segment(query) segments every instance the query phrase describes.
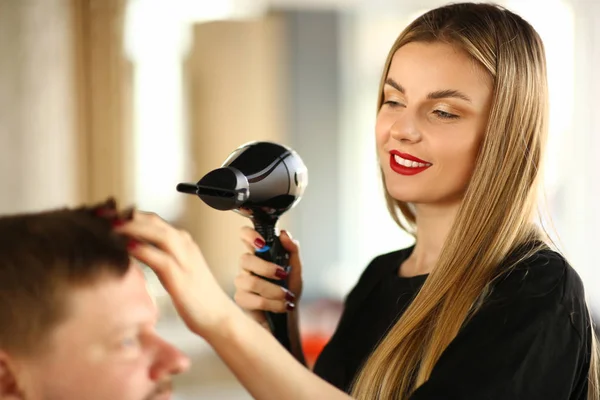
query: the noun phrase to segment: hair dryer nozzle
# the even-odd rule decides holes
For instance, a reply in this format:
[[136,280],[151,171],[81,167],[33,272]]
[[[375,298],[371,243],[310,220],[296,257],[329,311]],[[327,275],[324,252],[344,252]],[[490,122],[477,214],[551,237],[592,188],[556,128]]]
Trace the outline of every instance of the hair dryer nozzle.
[[219,210],[227,210],[236,209],[248,199],[248,181],[245,176],[233,168],[220,168],[210,172],[201,179],[197,184],[185,183],[181,183],[177,185],[177,191],[190,194],[196,194],[208,205]]
[[185,183],[179,183],[176,188],[177,191],[182,193],[193,194],[198,194],[198,188],[197,184]]

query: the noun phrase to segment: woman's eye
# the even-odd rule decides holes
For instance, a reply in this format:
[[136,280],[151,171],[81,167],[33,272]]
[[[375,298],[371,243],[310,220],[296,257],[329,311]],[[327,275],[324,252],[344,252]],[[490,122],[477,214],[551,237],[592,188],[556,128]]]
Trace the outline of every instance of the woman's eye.
[[443,119],[454,119],[459,118],[458,116],[441,110],[435,110],[434,113],[435,114],[440,118]]
[[383,104],[393,108],[401,106],[402,104],[396,101],[392,100],[385,100]]

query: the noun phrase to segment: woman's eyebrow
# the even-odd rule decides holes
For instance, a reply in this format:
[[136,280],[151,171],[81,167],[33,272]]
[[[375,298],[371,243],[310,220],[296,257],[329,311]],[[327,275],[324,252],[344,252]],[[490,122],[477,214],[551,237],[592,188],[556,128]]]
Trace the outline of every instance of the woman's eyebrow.
[[385,82],[385,84],[392,86],[392,87],[400,92],[400,93],[405,94],[405,89],[401,85],[391,78],[388,77]]
[[448,90],[443,90],[432,92],[427,95],[427,99],[431,99],[431,100],[435,99],[450,98],[456,98],[461,99],[472,104],[472,100],[466,95],[460,91],[451,89],[446,89]]
[[[463,100],[472,104],[472,100],[468,96],[458,90],[450,89],[445,90],[440,90],[432,92],[427,95],[427,99],[432,100],[446,98],[457,98]],[[385,82],[385,84],[390,86],[397,90],[402,94],[406,94],[406,91],[403,86],[398,83],[393,79],[388,77]]]

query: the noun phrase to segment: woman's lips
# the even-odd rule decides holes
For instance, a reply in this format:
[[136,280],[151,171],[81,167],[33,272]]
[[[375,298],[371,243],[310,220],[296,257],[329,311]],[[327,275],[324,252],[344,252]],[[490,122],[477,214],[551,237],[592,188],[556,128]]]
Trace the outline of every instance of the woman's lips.
[[432,164],[428,162],[406,153],[401,153],[394,150],[390,152],[390,166],[392,170],[400,174],[405,175],[414,175],[424,171],[429,168]]

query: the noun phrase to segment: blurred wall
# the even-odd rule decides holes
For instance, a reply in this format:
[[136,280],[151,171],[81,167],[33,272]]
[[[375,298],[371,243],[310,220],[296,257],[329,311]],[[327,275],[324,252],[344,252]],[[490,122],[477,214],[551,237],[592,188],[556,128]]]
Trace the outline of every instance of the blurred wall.
[[[285,120],[286,102],[283,49],[285,33],[281,16],[274,14],[258,19],[239,21],[227,21],[199,24],[194,27],[192,49],[186,68],[188,83],[188,118],[191,125],[190,140],[190,157],[193,161],[192,175],[187,180],[195,181],[211,170],[220,167],[227,157],[234,149],[247,142],[257,140],[269,140],[290,144]],[[224,212],[211,209],[197,198],[189,196],[180,225],[189,230],[200,245],[219,282],[229,291],[233,291],[233,282],[238,270],[238,259],[245,249],[238,237],[242,225],[252,225],[249,220],[233,212]],[[285,215],[280,222],[289,228]]]
[[341,257],[340,250],[340,221],[348,216],[341,215],[342,197],[340,179],[341,157],[343,136],[340,130],[340,112],[341,104],[340,75],[341,67],[339,31],[340,15],[334,10],[291,10],[285,12],[287,45],[285,50],[289,68],[287,86],[289,90],[288,108],[290,143],[302,158],[308,169],[309,182],[303,198],[289,214],[295,228],[290,232],[301,242],[303,262],[304,298],[320,297],[338,277],[333,274]]
[[73,45],[74,35],[70,17],[71,9],[70,0],[24,1],[0,0],[0,152],[0,213],[10,213],[56,206],[71,203],[80,197],[76,165],[77,136],[75,115],[77,106],[74,95],[76,89],[74,60],[76,56]]
[[79,157],[77,167],[82,200],[87,202],[104,200],[109,195],[113,196],[123,203],[131,203],[133,199],[133,180],[135,179],[131,161],[134,154],[132,147],[132,97],[132,66],[126,57],[124,49],[124,19],[127,0],[71,0],[74,43],[76,54],[75,64],[76,68],[77,129]]
[[126,63],[121,49],[121,24],[124,0],[21,0],[0,0],[0,149],[2,153],[0,157],[0,213],[30,211],[100,200],[111,194],[121,199],[125,197],[128,177],[124,163],[127,156],[126,101],[122,97],[127,87]]

